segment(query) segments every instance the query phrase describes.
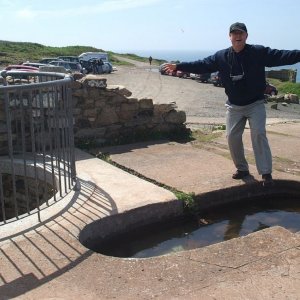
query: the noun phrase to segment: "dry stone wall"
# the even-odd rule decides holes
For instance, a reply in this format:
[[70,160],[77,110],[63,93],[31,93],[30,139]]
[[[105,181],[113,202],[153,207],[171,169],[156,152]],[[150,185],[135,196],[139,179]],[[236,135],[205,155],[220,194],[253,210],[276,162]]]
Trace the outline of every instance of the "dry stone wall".
[[153,100],[145,98],[139,99],[132,97],[132,93],[123,86],[107,85],[106,79],[96,75],[88,75],[73,82],[72,93],[74,105],[74,123],[75,143],[81,143],[91,139],[97,144],[113,143],[118,140],[124,140],[129,139],[139,134],[147,134],[158,133],[169,134],[175,132],[187,132],[188,130],[185,125],[186,119],[185,111],[177,111],[175,103],[163,104],[153,104]]
[[[185,111],[177,111],[175,103],[163,104],[153,104],[152,99],[139,99],[131,97],[132,93],[122,86],[107,86],[106,79],[96,75],[88,75],[81,78],[77,78],[72,84],[72,91],[75,143],[78,144],[92,141],[98,144],[110,144],[121,140],[125,141],[142,134],[145,136],[155,133],[171,134],[172,133],[186,133],[188,130],[185,125],[186,119]],[[8,147],[7,122],[5,113],[4,94],[0,91],[0,155],[8,155]],[[19,107],[13,99],[12,106],[16,111],[11,114],[11,126],[14,149],[17,149],[17,142],[21,143],[22,139],[21,132],[15,125],[20,123],[20,116]],[[29,113],[29,107],[23,107],[25,118],[33,115]],[[30,151],[31,140],[30,135],[26,137],[26,144],[30,147],[26,150]],[[51,115],[51,109],[44,108],[45,117]],[[30,120],[25,119],[25,125],[29,126]],[[36,133],[36,142],[39,143],[39,137]],[[47,148],[49,143],[45,140]],[[44,118],[45,123],[48,118]]]

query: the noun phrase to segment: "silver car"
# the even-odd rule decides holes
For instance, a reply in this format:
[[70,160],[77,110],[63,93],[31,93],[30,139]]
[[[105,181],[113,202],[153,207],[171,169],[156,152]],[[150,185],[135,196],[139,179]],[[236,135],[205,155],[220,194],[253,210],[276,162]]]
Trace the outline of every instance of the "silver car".
[[84,73],[84,70],[80,64],[75,62],[59,61],[51,61],[49,64],[57,66],[59,66],[63,67],[67,70],[73,73],[77,72],[82,73]]

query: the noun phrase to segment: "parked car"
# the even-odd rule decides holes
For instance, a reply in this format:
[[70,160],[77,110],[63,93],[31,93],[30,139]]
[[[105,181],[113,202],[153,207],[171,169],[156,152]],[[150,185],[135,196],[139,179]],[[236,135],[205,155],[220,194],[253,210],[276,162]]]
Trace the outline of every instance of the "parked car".
[[[93,73],[93,65],[98,59],[96,58],[94,58],[87,61],[82,61],[80,62],[82,67],[86,70],[86,73]],[[114,71],[114,69],[111,63],[106,61],[103,61],[102,70],[103,71],[99,73],[110,73]]]
[[214,86],[224,87],[223,86],[223,85],[219,72],[215,72],[217,73],[213,73],[211,76],[211,81]]
[[77,72],[80,73],[85,73],[85,68],[84,70],[80,63],[73,62],[69,62],[62,60],[58,60],[60,61],[51,61],[50,64],[56,66],[64,67],[67,71],[69,71],[73,73]]
[[278,94],[278,91],[275,86],[271,84],[268,82],[266,83],[265,94],[273,96]]
[[71,66],[70,68],[69,62],[68,62],[61,60],[52,60],[54,61],[50,61],[49,64],[56,66],[64,67],[67,71],[71,71]]
[[20,64],[21,65],[9,65],[3,69],[9,71],[11,71],[12,70],[32,72],[38,72],[39,70],[39,68],[38,67],[28,66]]
[[184,78],[185,79],[190,77],[190,73],[189,72],[177,71],[176,72],[176,76],[180,78]]
[[190,74],[190,78],[193,80],[195,80],[199,78],[201,76],[199,74],[191,73]]
[[195,79],[198,81],[203,83],[206,82],[206,83],[210,81],[211,77],[211,73],[202,73],[204,74],[199,74],[199,76]]
[[50,58],[44,58],[40,60],[39,59],[39,63],[49,64],[51,61],[55,61],[60,60],[62,60],[57,58],[57,57],[54,57]]
[[86,73],[86,70],[82,67],[80,63],[74,62],[68,62],[69,66],[70,66],[70,70],[73,72]]
[[108,53],[102,52],[87,52],[79,55],[78,58],[80,62],[83,61],[89,61],[90,59],[94,59],[98,60],[101,59],[108,62],[109,61],[109,57]]
[[113,67],[111,63],[106,61],[105,60],[103,66],[102,64],[102,69],[103,73],[111,73],[113,71]]
[[[6,71],[10,71],[19,72],[22,74],[18,76],[13,76],[16,78],[22,79],[29,80],[31,76],[31,73],[39,72],[39,68],[34,67],[30,66],[26,66],[21,64],[19,65],[9,65],[3,69]],[[28,76],[27,73],[25,76],[24,72],[28,72]],[[1,70],[0,76],[3,76]]]
[[41,63],[31,62],[27,61],[27,62],[22,63],[22,65],[27,66],[35,67],[37,68],[45,66],[49,66],[49,64]]
[[57,58],[65,61],[79,63],[79,59],[78,56],[60,56]]

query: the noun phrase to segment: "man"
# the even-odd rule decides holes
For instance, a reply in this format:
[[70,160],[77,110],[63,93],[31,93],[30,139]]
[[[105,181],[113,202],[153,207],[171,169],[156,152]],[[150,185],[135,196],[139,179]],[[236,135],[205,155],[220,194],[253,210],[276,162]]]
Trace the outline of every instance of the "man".
[[98,60],[97,63],[98,73],[101,74],[103,73],[103,67],[104,63],[102,59]]
[[150,56],[149,59],[149,63],[151,66],[152,62],[152,56]]
[[220,50],[213,55],[201,60],[187,63],[171,64],[166,64],[163,69],[165,71],[172,71],[179,70],[197,74],[214,72],[219,71],[226,94],[228,97],[226,104],[227,109],[226,116],[226,121],[227,137],[230,153],[237,170],[232,176],[233,179],[243,179],[249,175],[249,168],[244,153],[242,137],[247,120],[250,126],[252,144],[258,172],[262,176],[263,184],[265,185],[273,183],[272,176],[272,157],[266,134],[266,112],[264,104],[264,92],[266,84],[265,73],[265,66],[270,67],[294,64],[300,61],[300,50],[280,50],[272,49],[259,45],[254,45],[246,44],[248,34],[246,24],[237,22],[230,26],[229,32],[229,36],[232,46],[226,49]]

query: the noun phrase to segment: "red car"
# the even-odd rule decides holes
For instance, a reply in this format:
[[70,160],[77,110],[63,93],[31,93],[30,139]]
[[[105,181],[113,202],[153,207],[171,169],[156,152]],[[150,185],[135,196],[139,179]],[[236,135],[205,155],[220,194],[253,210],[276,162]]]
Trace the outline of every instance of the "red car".
[[176,74],[176,76],[180,78],[184,78],[185,79],[190,77],[190,73],[181,71],[177,71]]
[[39,68],[30,66],[22,65],[8,65],[5,69],[5,70],[10,71],[21,71],[34,72],[38,72],[39,70]]
[[267,82],[266,85],[265,94],[273,96],[278,94],[278,91],[275,86]]
[[211,81],[215,87],[216,86],[223,87],[223,85],[219,72],[212,74],[211,77]]
[[176,73],[178,72],[174,71],[170,71],[166,73],[167,75],[172,76],[176,76]]

